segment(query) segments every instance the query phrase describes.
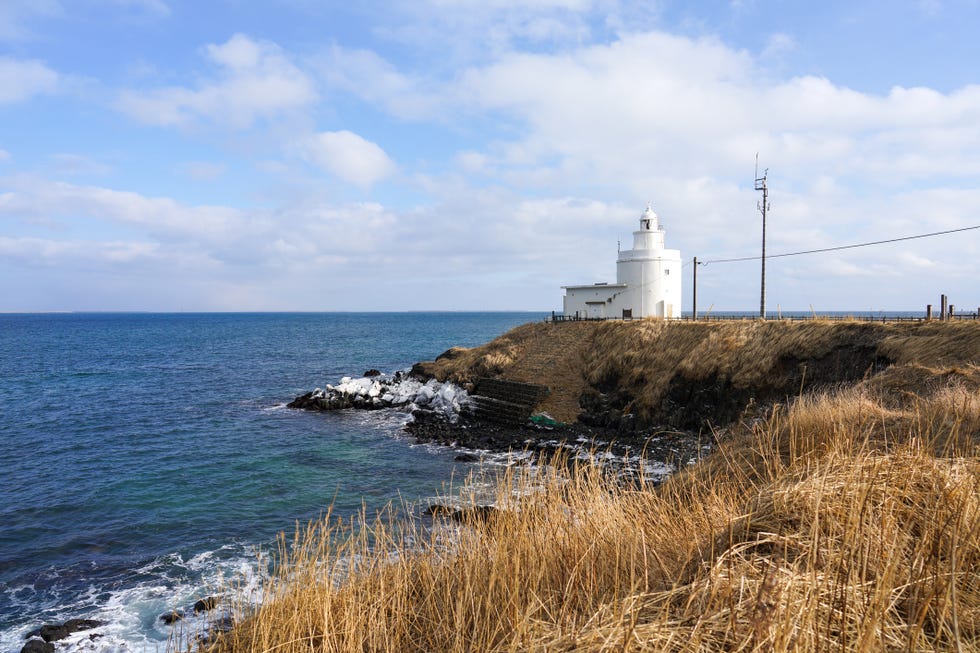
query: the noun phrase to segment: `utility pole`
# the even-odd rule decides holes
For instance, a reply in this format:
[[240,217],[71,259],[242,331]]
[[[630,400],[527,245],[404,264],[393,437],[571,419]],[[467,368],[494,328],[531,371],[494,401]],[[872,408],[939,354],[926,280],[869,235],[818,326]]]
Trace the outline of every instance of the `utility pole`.
[[693,259],[693,293],[692,316],[693,321],[697,321],[697,272],[698,260],[696,256]]
[[762,215],[762,235],[761,280],[760,318],[765,319],[766,315],[765,309],[766,303],[766,221],[767,211],[769,207],[768,197],[767,178],[768,168],[765,169],[763,175],[759,178],[758,171],[758,152],[756,155],[755,184],[754,189],[762,192],[762,199],[757,206]]

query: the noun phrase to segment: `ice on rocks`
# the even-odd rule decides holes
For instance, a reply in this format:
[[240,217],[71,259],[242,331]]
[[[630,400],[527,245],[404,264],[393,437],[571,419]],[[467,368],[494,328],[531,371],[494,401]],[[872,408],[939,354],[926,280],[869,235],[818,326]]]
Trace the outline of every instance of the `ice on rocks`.
[[320,409],[365,408],[371,409],[396,407],[412,411],[422,408],[444,415],[450,422],[455,423],[461,410],[468,404],[469,397],[464,389],[450,382],[443,383],[433,379],[424,383],[403,373],[392,376],[384,375],[368,378],[342,377],[338,385],[326,385],[325,390],[317,389],[311,394]]

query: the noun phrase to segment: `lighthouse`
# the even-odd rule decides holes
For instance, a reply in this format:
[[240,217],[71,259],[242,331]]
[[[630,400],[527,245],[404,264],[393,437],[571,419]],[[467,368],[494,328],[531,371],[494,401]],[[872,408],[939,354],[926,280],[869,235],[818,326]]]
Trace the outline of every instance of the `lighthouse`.
[[596,318],[608,318],[612,317],[633,318],[647,317],[672,318],[681,316],[681,258],[679,250],[665,249],[665,232],[652,208],[648,205],[639,218],[639,228],[633,232],[633,249],[620,250],[616,263],[616,283],[598,283],[590,285],[564,286],[565,294],[563,304],[565,317]]

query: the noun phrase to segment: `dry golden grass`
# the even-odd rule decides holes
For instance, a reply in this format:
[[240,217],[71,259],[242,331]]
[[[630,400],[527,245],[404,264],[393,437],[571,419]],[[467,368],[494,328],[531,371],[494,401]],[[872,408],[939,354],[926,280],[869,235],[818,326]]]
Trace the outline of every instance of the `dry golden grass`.
[[502,509],[484,521],[425,529],[416,521],[394,518],[343,524],[326,520],[300,532],[284,551],[278,575],[267,583],[266,600],[214,646],[219,651],[342,651],[375,652],[560,651],[980,651],[980,395],[954,383],[900,407],[882,400],[871,387],[861,387],[802,399],[724,440],[712,455],[656,488],[621,483],[605,469],[566,461],[544,468],[514,467],[499,481],[496,503]]

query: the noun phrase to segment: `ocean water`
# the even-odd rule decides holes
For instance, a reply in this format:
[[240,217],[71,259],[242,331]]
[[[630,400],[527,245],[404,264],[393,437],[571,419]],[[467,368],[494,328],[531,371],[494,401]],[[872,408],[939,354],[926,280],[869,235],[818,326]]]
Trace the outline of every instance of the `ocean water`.
[[478,345],[521,323],[543,319],[544,313],[328,313],[316,314],[0,314],[0,651],[19,651],[29,629],[79,616],[108,621],[95,641],[79,636],[66,648],[112,651],[164,651],[171,629],[158,621],[162,612],[187,607],[222,578],[249,575],[255,567],[256,547],[269,547],[279,533],[333,509],[340,516],[378,509],[389,501],[424,500],[467,471],[449,449],[417,445],[400,431],[406,415],[395,411],[311,413],[284,408],[295,395],[371,368],[392,372],[433,357],[449,347]]

